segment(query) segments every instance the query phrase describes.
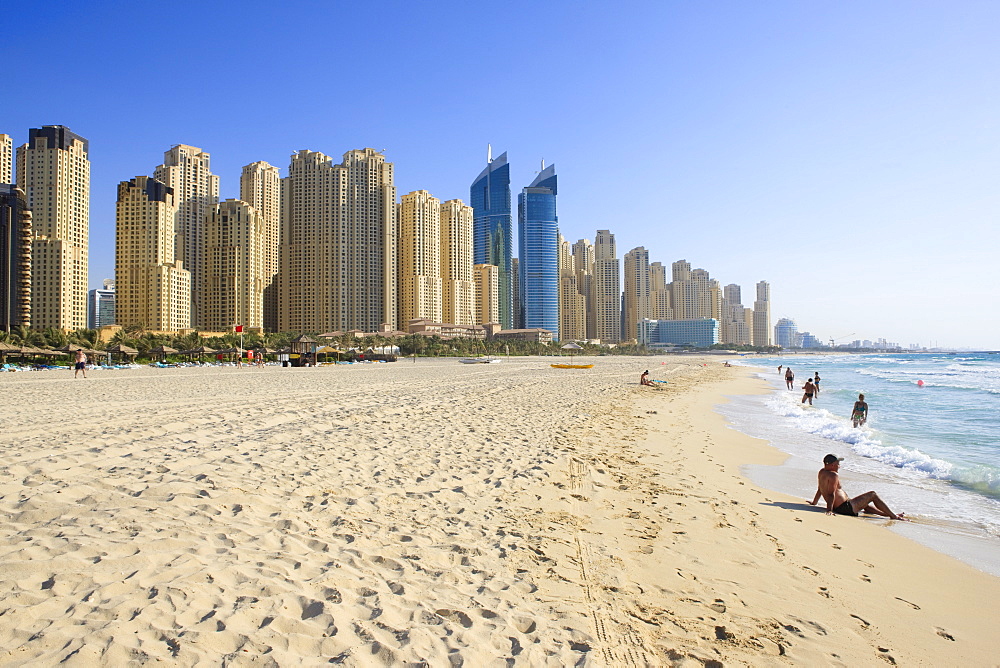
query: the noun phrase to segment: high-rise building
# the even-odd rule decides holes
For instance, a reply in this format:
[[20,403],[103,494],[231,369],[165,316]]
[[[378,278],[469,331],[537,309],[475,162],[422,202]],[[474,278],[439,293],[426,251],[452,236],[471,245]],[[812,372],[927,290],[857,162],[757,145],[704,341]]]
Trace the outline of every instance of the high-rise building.
[[478,309],[474,324],[499,323],[499,270],[495,265],[483,264],[475,264],[474,269],[474,278],[476,294],[476,302]]
[[413,319],[423,319],[442,323],[441,229],[441,201],[424,189],[408,193],[402,197],[398,208],[399,230],[399,278],[398,287],[399,321],[404,328]]
[[114,279],[103,279],[103,289],[99,288],[91,289],[88,294],[88,329],[95,329],[115,323],[116,297],[115,283]]
[[741,300],[741,287],[736,284],[729,284],[723,288],[720,327],[720,338],[722,343],[739,344],[751,344],[751,329],[747,327],[745,312]]
[[31,327],[32,237],[32,213],[27,204],[25,192],[9,184],[0,184],[0,331],[9,331],[15,327]]
[[638,325],[638,342],[648,346],[652,346],[668,344],[673,345],[687,345],[699,347],[709,347],[719,342],[719,324],[717,320],[710,318],[701,318],[697,319],[673,320],[654,320],[648,319],[641,321]]
[[262,328],[264,289],[268,275],[265,269],[266,241],[265,225],[261,215],[249,203],[234,199],[227,199],[216,206],[206,217],[204,234],[205,249],[201,291],[204,309],[202,327],[210,331],[231,331],[234,326],[241,325],[250,328]]
[[614,235],[608,230],[598,230],[595,238],[594,249],[594,257],[593,300],[595,316],[595,337],[604,343],[617,343],[621,341],[621,295],[619,261],[617,255]]
[[14,184],[13,173],[13,140],[11,136],[4,134],[0,134],[0,184]]
[[680,260],[672,264],[671,300],[675,318],[679,320],[709,318],[721,320],[721,289],[717,281],[711,278],[705,269],[691,269],[691,265],[685,260]]
[[39,129],[29,129],[29,141],[17,149],[17,185],[26,195],[27,205],[32,211],[32,284],[31,312],[32,328],[39,329],[50,327],[65,330],[86,328],[88,276],[90,169],[88,141],[63,126],[44,126]]
[[774,328],[775,337],[774,338],[775,345],[784,348],[789,348],[796,347],[796,340],[797,326],[794,320],[787,318],[780,318],[777,322]]
[[164,153],[164,163],[155,169],[154,178],[173,189],[176,205],[176,260],[190,273],[192,289],[191,326],[202,327],[203,310],[201,290],[205,259],[205,242],[204,231],[206,218],[219,202],[219,177],[210,172],[210,154],[197,147],[179,144]]
[[565,241],[560,234],[559,239],[559,291],[560,339],[570,341],[587,339],[586,320],[587,312],[585,295],[581,293],[579,283],[580,274],[576,268],[576,260],[569,242]]
[[594,296],[593,282],[594,266],[594,248],[589,239],[579,239],[572,247],[575,268],[577,275],[577,283],[579,292],[584,296],[586,313],[585,318],[585,339],[596,339],[596,329],[595,312],[593,300]]
[[559,295],[558,226],[556,205],[557,191],[557,177],[554,164],[546,168],[543,163],[541,171],[528,187],[524,188],[518,197],[520,306],[524,329],[544,329],[553,333],[555,340],[559,340]]
[[321,153],[303,150],[292,155],[284,190],[279,269],[278,327],[280,331],[315,332],[360,330],[374,333],[383,323],[397,329],[397,228],[393,164],[373,148],[345,152],[342,164],[333,164],[331,158]]
[[[512,298],[512,324],[515,329],[523,329],[523,321],[521,318],[522,311],[520,307],[521,301],[520,285],[519,258],[512,258],[511,264],[512,270],[510,275],[510,279]],[[501,308],[504,299],[501,293]]]
[[768,346],[772,345],[771,336],[770,311],[770,285],[765,281],[761,281],[756,284],[756,299],[754,303],[753,328],[753,345],[758,346]]
[[630,250],[624,257],[624,298],[623,302],[624,322],[624,329],[623,336],[626,341],[638,341],[637,330],[639,322],[652,317],[650,279],[650,267],[648,250],[641,246]]
[[442,322],[462,325],[476,325],[476,289],[473,277],[473,209],[459,199],[452,199],[441,204],[440,260],[442,284]]
[[671,293],[669,283],[666,279],[666,267],[660,262],[650,263],[650,319],[673,320],[674,316],[671,299]]
[[470,203],[473,209],[474,223],[474,264],[492,264],[498,267],[500,286],[500,321],[505,329],[515,327],[513,303],[516,293],[513,289],[513,232],[509,167],[506,151],[494,160],[489,146],[486,166],[470,187]]
[[259,216],[263,226],[264,238],[262,251],[264,292],[263,311],[263,326],[266,331],[272,332],[277,331],[277,288],[275,277],[278,272],[282,183],[278,167],[273,166],[263,160],[243,166],[240,184],[240,199],[252,206]]
[[119,184],[116,215],[115,323],[124,326],[140,326],[150,331],[173,332],[191,327],[191,275],[176,258],[177,246],[175,236],[176,205],[172,188],[153,178],[138,176]]

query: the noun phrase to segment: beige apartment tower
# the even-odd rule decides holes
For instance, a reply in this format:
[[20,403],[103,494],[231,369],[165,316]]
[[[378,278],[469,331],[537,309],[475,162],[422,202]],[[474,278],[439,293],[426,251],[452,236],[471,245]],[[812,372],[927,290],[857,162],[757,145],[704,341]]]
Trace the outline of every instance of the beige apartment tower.
[[13,184],[13,140],[11,136],[4,134],[0,134],[0,184]]
[[650,306],[651,312],[650,319],[659,320],[674,320],[674,315],[671,299],[671,295],[669,283],[666,279],[667,275],[665,266],[659,262],[650,263]]
[[63,126],[45,126],[39,129],[30,129],[28,142],[17,149],[17,187],[25,193],[28,208],[32,210],[32,252],[31,318],[33,329],[43,329],[49,327],[66,331],[86,328],[87,318],[90,170],[88,141]]
[[585,339],[596,339],[596,327],[594,303],[593,275],[595,262],[594,247],[589,239],[579,239],[572,247],[575,268],[577,275],[577,284],[579,292],[584,296],[586,313],[585,318]]
[[243,167],[240,182],[240,199],[252,206],[260,218],[263,229],[263,245],[262,250],[264,295],[263,300],[263,328],[268,332],[277,332],[277,286],[275,278],[278,272],[282,183],[278,168],[262,160]]
[[559,313],[560,341],[566,341],[587,340],[587,298],[580,290],[580,274],[576,267],[576,260],[572,246],[559,235]]
[[137,326],[150,331],[173,332],[190,327],[191,291],[191,275],[176,258],[176,207],[173,190],[158,180],[143,176],[119,183],[116,211],[115,322],[126,327]]
[[398,209],[399,231],[399,280],[398,285],[399,321],[404,327],[413,319],[425,319],[435,322],[442,322],[441,231],[441,201],[425,190],[409,192],[402,197]]
[[263,325],[263,299],[266,274],[264,259],[266,246],[265,227],[261,216],[249,203],[239,200],[229,199],[220,203],[207,217],[205,223],[205,262],[201,292],[204,300],[204,312],[203,327],[210,331],[229,331],[237,325],[260,329]]
[[624,322],[624,331],[623,336],[626,341],[638,341],[638,323],[653,316],[650,304],[651,291],[650,286],[650,272],[649,255],[647,249],[640,246],[629,251],[624,257],[624,290],[623,294]]
[[476,294],[476,302],[478,309],[474,324],[500,323],[499,282],[499,269],[496,265],[486,264],[476,264],[474,268],[474,279]]
[[473,276],[473,209],[458,199],[452,199],[441,204],[440,219],[440,256],[442,287],[442,322],[461,325],[476,325],[476,288]]
[[770,285],[765,281],[761,281],[756,284],[756,298],[753,308],[753,345],[758,346],[768,346],[772,345],[771,333],[772,333],[770,313]]
[[603,343],[617,343],[622,341],[621,324],[621,294],[619,261],[616,252],[615,236],[608,230],[598,230],[595,238],[594,249],[594,277],[593,282],[596,337]]
[[722,295],[718,281],[710,278],[709,273],[703,269],[691,269],[691,265],[685,260],[680,260],[672,264],[671,301],[675,319],[686,320],[708,318],[721,319]]
[[202,316],[201,276],[205,260],[205,247],[204,226],[206,218],[219,202],[219,177],[210,172],[210,154],[197,147],[179,144],[164,153],[164,163],[155,169],[154,178],[172,188],[176,199],[176,258],[191,275],[192,287],[191,325],[196,328],[203,327]]
[[303,150],[292,155],[288,175],[284,180],[278,284],[278,331],[311,332],[347,331],[353,329],[374,332],[384,323],[397,330],[396,282],[397,278],[397,232],[393,165],[373,148],[345,152],[342,164],[333,164],[332,159],[322,153]]

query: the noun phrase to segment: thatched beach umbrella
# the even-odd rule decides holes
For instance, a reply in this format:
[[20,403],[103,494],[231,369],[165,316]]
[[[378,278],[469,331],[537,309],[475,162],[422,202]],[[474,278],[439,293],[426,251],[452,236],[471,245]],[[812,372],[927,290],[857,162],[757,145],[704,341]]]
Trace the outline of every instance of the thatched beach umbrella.
[[566,350],[570,351],[570,356],[572,357],[576,351],[583,350],[582,346],[581,346],[574,342],[570,342],[560,347],[562,350]]
[[125,361],[128,362],[140,353],[137,349],[122,344],[118,344],[106,349],[113,359],[115,353],[120,354]]
[[169,354],[175,354],[179,351],[168,346],[163,345],[159,345],[150,349],[146,352],[161,356],[161,360],[165,360],[165,357]]
[[207,354],[214,354],[217,352],[216,350],[206,346],[202,346],[181,352],[179,353],[183,355],[196,356],[202,357]]

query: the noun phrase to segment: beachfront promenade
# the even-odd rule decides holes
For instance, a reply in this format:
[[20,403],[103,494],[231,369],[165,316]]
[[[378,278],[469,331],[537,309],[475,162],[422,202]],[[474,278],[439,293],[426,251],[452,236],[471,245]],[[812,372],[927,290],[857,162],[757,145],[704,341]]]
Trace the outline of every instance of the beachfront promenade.
[[[766,391],[748,369],[723,367],[721,358],[598,358],[590,370],[552,370],[549,358],[516,358],[497,365],[463,365],[452,359],[301,369],[216,367],[95,371],[84,381],[62,371],[0,375],[0,556],[0,665],[119,665],[159,661],[172,665],[391,665],[595,665],[882,665],[988,665],[997,658],[993,634],[1000,581],[894,534],[879,521],[828,517],[798,499],[758,489],[740,475],[740,464],[780,462],[777,452],[728,428],[711,409],[726,394]],[[657,390],[636,385],[644,368],[667,383]]]

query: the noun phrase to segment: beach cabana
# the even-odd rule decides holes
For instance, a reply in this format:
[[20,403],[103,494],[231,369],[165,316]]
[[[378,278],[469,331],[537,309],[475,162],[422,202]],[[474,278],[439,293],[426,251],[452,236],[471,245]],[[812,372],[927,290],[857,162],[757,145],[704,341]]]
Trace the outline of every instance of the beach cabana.
[[197,356],[200,358],[206,355],[212,354],[216,354],[216,350],[206,346],[201,346],[192,349],[180,352],[179,354],[191,356],[192,357]]
[[290,347],[291,351],[290,355],[292,366],[303,366],[309,364],[315,364],[317,348],[317,341],[304,334],[293,339],[290,343]]
[[177,350],[165,345],[159,345],[148,350],[147,352],[151,354],[160,356],[161,361],[165,361],[166,356],[169,354],[176,354],[179,352]]
[[130,364],[140,352],[136,349],[122,344],[117,344],[106,349],[111,359],[113,359],[115,354],[120,355],[123,361]]

